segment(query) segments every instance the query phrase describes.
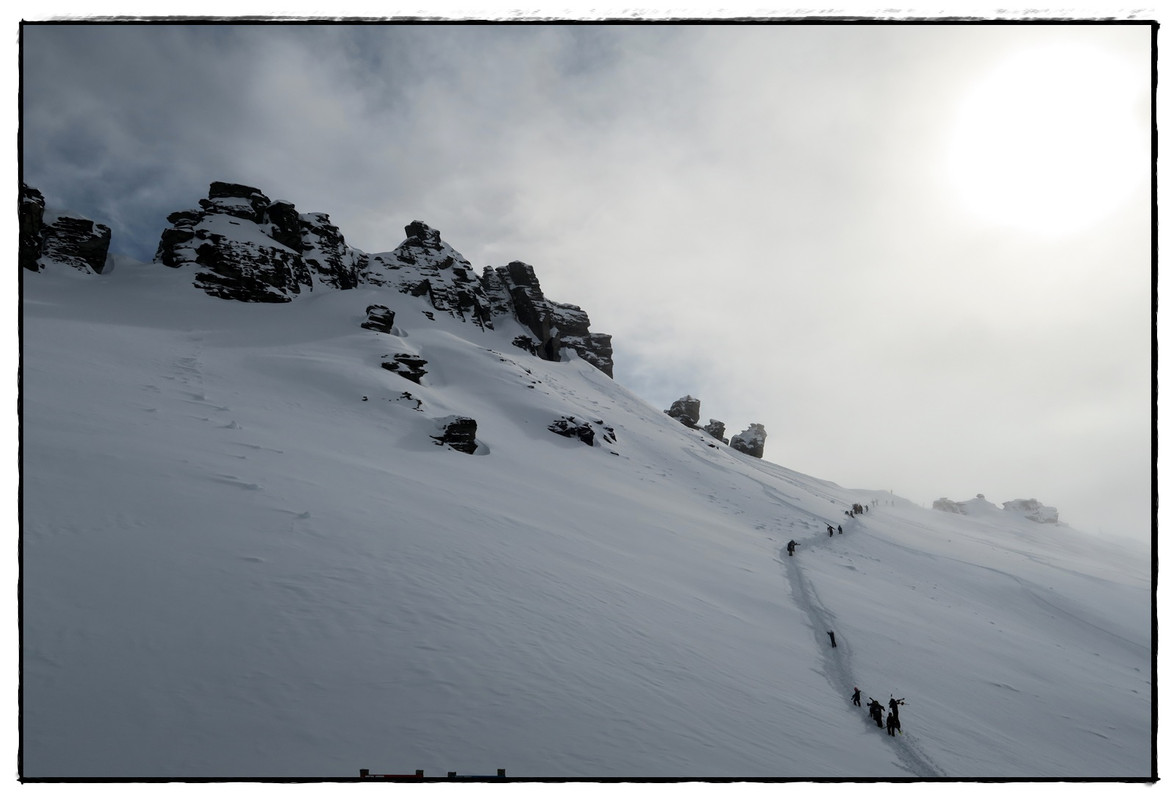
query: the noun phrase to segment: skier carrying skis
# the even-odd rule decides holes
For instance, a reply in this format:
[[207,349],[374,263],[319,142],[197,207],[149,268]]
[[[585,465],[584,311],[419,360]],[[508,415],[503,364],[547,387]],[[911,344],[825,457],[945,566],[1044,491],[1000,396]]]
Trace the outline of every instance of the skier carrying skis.
[[884,727],[883,719],[882,718],[883,706],[877,701],[871,697],[869,700],[868,709],[870,717],[875,721],[880,728]]
[[891,696],[889,703],[890,711],[894,718],[896,727],[899,727],[899,706],[904,704],[905,698],[900,698],[897,700]]
[[827,525],[828,531],[830,538],[833,534],[833,529],[831,525]]
[[860,695],[860,689],[855,686],[852,698],[854,705],[859,707],[861,706]]

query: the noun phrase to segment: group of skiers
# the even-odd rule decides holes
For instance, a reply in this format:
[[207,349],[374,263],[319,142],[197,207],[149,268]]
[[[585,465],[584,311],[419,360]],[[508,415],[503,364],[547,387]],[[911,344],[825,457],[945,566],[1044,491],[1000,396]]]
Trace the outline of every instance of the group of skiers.
[[[896,699],[891,695],[889,702],[890,711],[887,715],[884,724],[882,715],[885,710],[883,705],[871,697],[867,706],[868,714],[880,728],[885,727],[889,735],[894,736],[896,731],[901,732],[898,707],[905,704],[905,698]],[[854,705],[861,707],[861,690],[855,686],[852,698]]]
[[[883,713],[887,710],[883,705],[871,697],[867,706],[870,718],[874,720],[880,729],[885,727],[890,737],[902,732],[899,717],[899,706],[905,705],[905,698],[895,699],[892,694],[888,703],[890,709],[883,721]],[[848,516],[853,517],[858,514],[864,514],[868,509],[868,505],[855,503],[850,510],[844,511]],[[861,707],[861,690],[855,686],[852,698],[854,705]],[[790,540],[787,544],[787,551],[790,556],[794,555],[798,543],[794,540]],[[827,631],[833,649],[837,647],[834,631]],[[834,533],[834,526],[827,523],[827,531],[830,538]],[[839,524],[835,529],[838,534],[844,533]]]

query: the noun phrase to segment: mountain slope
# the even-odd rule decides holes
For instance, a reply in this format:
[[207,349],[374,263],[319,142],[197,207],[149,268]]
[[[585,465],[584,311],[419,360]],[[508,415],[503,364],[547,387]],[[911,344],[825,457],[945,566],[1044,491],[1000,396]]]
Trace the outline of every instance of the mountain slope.
[[[1150,583],[1145,553],[1128,553],[1064,527],[1032,523],[1002,511],[980,518],[928,511],[881,491],[849,490],[738,453],[678,424],[566,349],[562,361],[544,361],[511,345],[525,330],[511,319],[487,330],[432,311],[425,299],[374,286],[311,292],[288,304],[256,305],[220,300],[193,290],[189,271],[124,262],[100,277],[53,269],[23,277],[23,772],[28,777],[106,776],[349,777],[365,766],[375,772],[487,772],[506,767],[510,776],[1142,777],[1151,771]],[[848,701],[855,685],[878,700],[904,696],[903,736],[890,738]],[[477,451],[470,456],[434,443],[443,421],[455,414],[477,420]],[[380,367],[397,352],[426,359],[421,386]],[[396,310],[391,335],[358,327],[374,302]],[[548,429],[566,416],[594,428],[593,447]],[[852,520],[843,512],[858,501],[872,506]]]

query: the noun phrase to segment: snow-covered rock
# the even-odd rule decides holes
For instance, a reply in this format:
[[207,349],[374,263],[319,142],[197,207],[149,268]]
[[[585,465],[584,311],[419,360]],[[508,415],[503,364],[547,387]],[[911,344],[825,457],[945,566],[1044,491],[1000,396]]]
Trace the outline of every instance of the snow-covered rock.
[[1057,508],[1044,505],[1035,499],[1017,499],[1003,503],[1003,510],[1022,516],[1034,522],[1056,524],[1059,520]]
[[767,435],[764,426],[759,423],[751,423],[747,429],[741,433],[731,437],[730,446],[738,451],[757,458],[762,458]]
[[700,417],[701,400],[687,395],[674,401],[665,413],[688,427],[695,427]]

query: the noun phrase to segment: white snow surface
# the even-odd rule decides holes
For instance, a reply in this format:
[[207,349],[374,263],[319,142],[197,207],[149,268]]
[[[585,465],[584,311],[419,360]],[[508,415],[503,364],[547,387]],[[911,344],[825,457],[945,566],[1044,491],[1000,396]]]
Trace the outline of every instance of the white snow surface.
[[[503,767],[511,777],[927,777],[1145,777],[1152,774],[1152,579],[1149,553],[1001,511],[965,516],[930,511],[880,490],[848,489],[740,453],[678,423],[573,355],[551,364],[511,347],[521,328],[501,318],[492,332],[459,322],[389,288],[310,292],[287,304],[247,304],[213,298],[191,287],[192,270],[121,261],[111,275],[89,276],[63,268],[23,276],[22,453],[22,759],[24,777],[355,777],[361,767],[376,773],[492,773]],[[452,414],[476,418],[478,451],[469,456],[432,443],[436,420]],[[849,701],[855,685],[865,698],[903,697],[901,736],[890,737]],[[617,441],[589,446],[546,429],[566,415],[614,427]],[[379,367],[382,356],[414,352],[429,360],[421,387]],[[366,306],[379,302],[396,311],[396,336],[363,330]],[[871,507],[852,519],[843,512],[857,501]]]

